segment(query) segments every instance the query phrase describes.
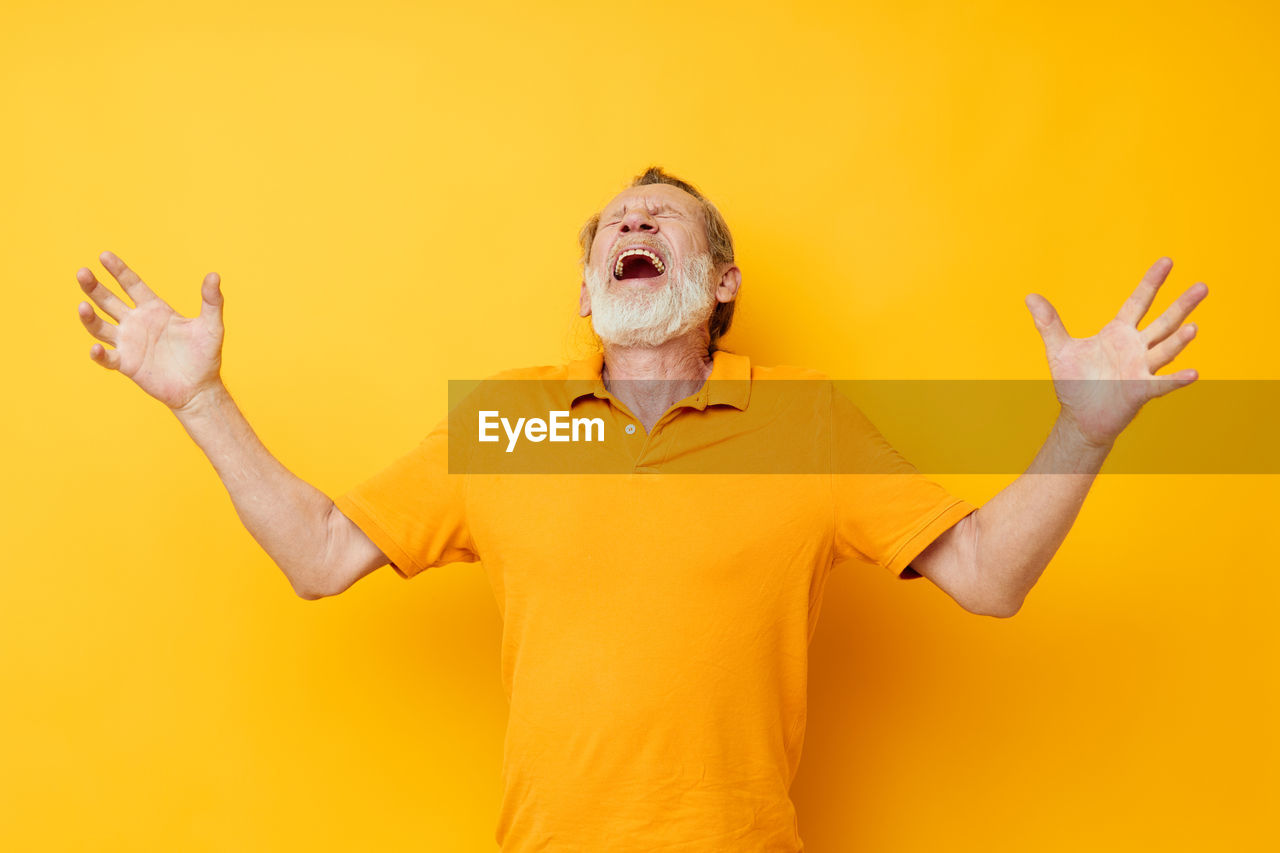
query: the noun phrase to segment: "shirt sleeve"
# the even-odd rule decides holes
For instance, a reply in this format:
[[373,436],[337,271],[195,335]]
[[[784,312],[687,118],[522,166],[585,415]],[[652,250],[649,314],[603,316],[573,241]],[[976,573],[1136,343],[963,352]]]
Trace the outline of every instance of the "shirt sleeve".
[[454,562],[469,562],[479,560],[467,521],[465,473],[449,473],[448,422],[446,417],[415,448],[394,461],[383,470],[333,500],[335,505],[373,541],[403,578],[408,579],[426,569]]
[[834,532],[835,563],[853,559],[878,565],[906,580],[923,577],[909,565],[931,542],[977,508],[921,473],[897,452],[853,402],[833,387],[832,409]]

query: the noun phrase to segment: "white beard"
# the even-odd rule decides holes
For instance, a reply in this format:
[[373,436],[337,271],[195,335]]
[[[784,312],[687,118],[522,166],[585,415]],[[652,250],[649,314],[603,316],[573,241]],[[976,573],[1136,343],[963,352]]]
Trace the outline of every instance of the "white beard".
[[586,270],[586,280],[590,296],[592,325],[602,342],[610,345],[632,347],[656,347],[667,341],[691,332],[709,319],[715,305],[712,261],[709,252],[687,257],[680,269],[670,269],[666,286],[657,290],[648,290],[614,281],[611,275],[596,269]]

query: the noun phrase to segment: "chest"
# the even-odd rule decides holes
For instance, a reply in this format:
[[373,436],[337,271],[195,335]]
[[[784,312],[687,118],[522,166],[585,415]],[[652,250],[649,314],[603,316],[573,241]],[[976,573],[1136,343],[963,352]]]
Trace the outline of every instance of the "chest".
[[585,607],[670,607],[673,601],[713,603],[730,611],[807,597],[815,571],[830,564],[832,512],[829,478],[815,475],[494,475],[473,477],[468,494],[468,516],[476,546],[494,585],[500,604],[554,607],[569,601]]

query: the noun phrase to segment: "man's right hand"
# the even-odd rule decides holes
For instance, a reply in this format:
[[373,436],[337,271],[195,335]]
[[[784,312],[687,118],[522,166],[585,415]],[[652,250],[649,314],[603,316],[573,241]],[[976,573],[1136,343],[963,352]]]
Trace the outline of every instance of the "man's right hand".
[[113,325],[100,317],[86,301],[78,305],[79,318],[92,336],[115,349],[107,350],[100,342],[91,346],[90,357],[101,366],[121,372],[146,392],[176,411],[188,406],[203,393],[220,386],[221,351],[224,334],[222,315],[223,298],[217,273],[206,274],[201,289],[202,304],[198,317],[184,318],[147,286],[126,264],[111,252],[103,252],[99,259],[135,304],[132,308],[97,280],[89,268],[80,268],[75,275],[85,293],[102,312],[117,322]]

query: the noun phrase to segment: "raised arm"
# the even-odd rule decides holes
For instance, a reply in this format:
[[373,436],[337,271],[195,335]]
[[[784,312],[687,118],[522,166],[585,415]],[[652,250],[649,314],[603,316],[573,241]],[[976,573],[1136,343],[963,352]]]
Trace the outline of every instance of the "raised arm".
[[1147,401],[1194,382],[1198,375],[1192,368],[1157,376],[1195,336],[1195,324],[1182,323],[1209,291],[1202,281],[1189,288],[1142,331],[1137,328],[1173,265],[1169,258],[1161,258],[1151,267],[1115,317],[1094,336],[1079,339],[1069,336],[1053,306],[1042,296],[1032,293],[1025,300],[1043,340],[1061,411],[1047,440],[1028,470],[981,507],[939,537],[912,562],[912,566],[974,612],[1004,617],[1015,614],[1068,533],[1096,476],[1119,435]]
[[208,458],[225,486],[244,526],[284,573],[298,596],[310,600],[337,593],[388,561],[363,532],[344,516],[327,496],[290,472],[265,448],[236,405],[220,378],[224,302],[218,274],[210,273],[203,279],[201,313],[192,319],[179,315],[114,254],[105,251],[99,259],[134,303],[133,308],[97,280],[88,267],[77,270],[76,277],[87,296],[114,324],[103,319],[86,301],[78,305],[79,318],[97,342],[90,348],[90,357],[103,368],[118,371],[169,408]]

